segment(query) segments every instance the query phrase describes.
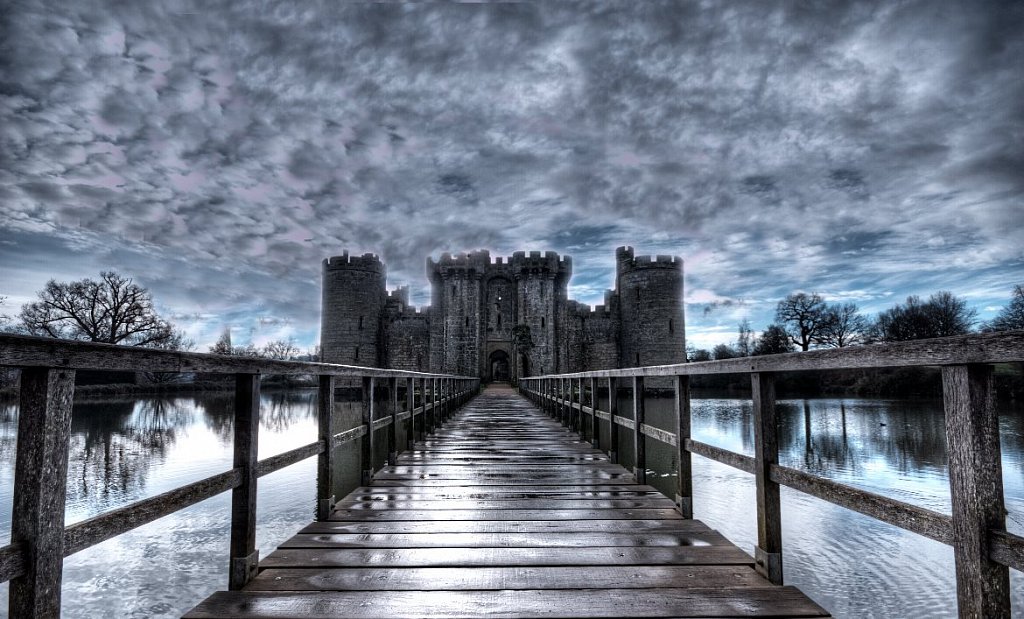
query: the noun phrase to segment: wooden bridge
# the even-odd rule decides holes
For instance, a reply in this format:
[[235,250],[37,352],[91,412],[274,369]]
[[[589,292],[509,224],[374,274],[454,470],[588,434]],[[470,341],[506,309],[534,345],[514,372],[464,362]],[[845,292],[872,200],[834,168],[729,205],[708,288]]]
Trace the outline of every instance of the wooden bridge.
[[[824,616],[825,611],[783,583],[781,485],[953,546],[960,617],[1009,617],[1009,569],[1024,570],[1024,538],[1006,531],[998,421],[993,404],[992,364],[1024,362],[1024,330],[678,365],[619,369],[521,379],[518,392],[490,390],[477,398],[479,379],[404,371],[175,352],[0,334],[0,366],[21,368],[11,543],[0,548],[0,582],[10,581],[9,616],[18,619],[59,617],[63,558],[228,490],[232,495],[228,592],[217,593],[190,612],[189,617],[620,616]],[[230,470],[66,527],[63,519],[74,376],[77,369],[234,374],[234,464]],[[952,511],[946,515],[779,464],[774,378],[777,373],[910,366],[941,366]],[[753,560],[692,516],[691,457],[695,453],[754,475],[758,539]],[[255,546],[257,481],[261,477],[313,456],[318,457],[318,520],[260,562]],[[749,375],[752,389],[755,455],[737,454],[690,437],[690,376],[721,373]],[[257,457],[260,374],[318,375],[319,435],[317,441],[262,460]],[[645,443],[652,439],[677,449],[678,485],[673,502],[645,484]],[[645,381],[665,381],[675,391],[675,427],[655,427],[645,417]],[[335,452],[347,448],[359,450],[362,485],[339,502],[334,499]],[[362,421],[357,427],[339,428],[334,398],[340,393],[359,394]],[[615,462],[621,442],[632,441],[631,473]],[[633,405],[618,409],[623,393],[630,393]]]
[[634,476],[508,387],[492,387],[471,402],[429,439],[375,474],[371,486],[360,487],[337,504],[327,520],[306,527],[260,563],[261,572],[240,591],[217,592],[186,615],[190,618],[237,617],[711,617],[756,616],[821,617],[828,614],[793,587],[775,586],[754,571],[752,558],[701,522],[681,517],[674,503],[650,486],[635,483]]

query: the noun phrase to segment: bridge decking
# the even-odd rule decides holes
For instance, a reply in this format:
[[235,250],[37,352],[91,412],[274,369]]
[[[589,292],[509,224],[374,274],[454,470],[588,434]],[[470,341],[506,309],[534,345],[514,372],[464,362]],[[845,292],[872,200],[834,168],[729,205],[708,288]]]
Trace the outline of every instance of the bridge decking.
[[359,488],[338,503],[329,521],[312,523],[260,562],[261,573],[240,592],[217,592],[185,616],[190,618],[235,617],[719,617],[754,616],[821,617],[829,615],[795,588],[774,586],[754,572],[752,558],[700,521],[683,519],[670,501],[649,486],[636,484],[632,475],[509,389],[491,388],[455,414],[455,418],[393,465],[377,472],[371,486]]

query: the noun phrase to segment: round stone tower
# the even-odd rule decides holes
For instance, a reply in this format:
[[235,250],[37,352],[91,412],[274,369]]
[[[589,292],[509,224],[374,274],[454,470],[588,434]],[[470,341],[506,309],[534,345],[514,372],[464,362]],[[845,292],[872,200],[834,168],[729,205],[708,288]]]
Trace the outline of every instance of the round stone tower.
[[683,302],[683,263],[681,258],[674,256],[634,256],[633,247],[619,247],[616,251],[617,276],[616,281],[620,310],[620,367],[633,367],[685,363],[685,348]]
[[376,255],[350,256],[346,250],[342,255],[323,260],[322,310],[321,327],[321,360],[325,362],[375,367],[379,367],[381,360],[381,323],[386,297],[386,268]]

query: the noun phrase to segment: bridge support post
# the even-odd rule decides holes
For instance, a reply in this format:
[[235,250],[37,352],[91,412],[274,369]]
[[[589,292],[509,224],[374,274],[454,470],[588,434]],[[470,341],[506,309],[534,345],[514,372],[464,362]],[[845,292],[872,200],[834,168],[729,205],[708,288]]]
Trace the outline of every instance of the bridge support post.
[[956,570],[958,608],[959,616],[965,618],[1009,617],[1011,612],[1009,589],[1009,568],[989,558],[991,531],[1006,531],[1002,478],[998,418],[993,402],[992,367],[985,365],[943,366],[942,373],[946,433],[949,457],[949,475],[951,495],[953,544]]
[[597,416],[598,402],[598,397],[597,382],[595,378],[590,378],[589,381],[591,397],[590,399],[591,411],[591,416],[590,421],[591,425],[590,430],[591,435],[590,438],[591,445],[599,448],[600,444],[599,419]]
[[365,376],[362,380],[362,422],[366,427],[366,433],[362,436],[361,447],[361,486],[368,486],[372,480],[374,469],[374,430],[373,426],[375,402],[375,378]]
[[229,590],[239,590],[256,575],[258,563],[258,551],[255,544],[256,529],[257,473],[260,388],[259,374],[236,374],[235,406],[234,411],[234,468],[241,469],[242,479],[241,485],[232,490],[230,556]]
[[574,429],[582,440],[584,434],[583,411],[583,404],[584,400],[583,396],[582,381],[581,377],[572,381],[574,393],[574,405],[573,409]]
[[676,421],[677,453],[678,469],[677,474],[678,482],[676,502],[683,518],[693,518],[692,491],[692,466],[691,455],[686,446],[686,442],[691,436],[690,381],[690,376],[674,376],[674,382]]
[[558,378],[558,422],[567,427],[568,427],[568,419],[569,409],[566,403],[569,396],[569,391],[565,384],[569,381],[564,378]]
[[397,462],[398,449],[397,440],[399,403],[398,394],[398,380],[395,376],[388,378],[388,386],[390,405],[391,423],[388,428],[388,462],[390,466],[394,466]]
[[410,415],[406,425],[406,450],[411,452],[414,448],[415,440],[415,414],[414,416],[415,407],[414,378],[405,378],[406,405],[405,406]]
[[608,454],[611,463],[618,463],[618,453],[617,453],[619,434],[619,430],[615,420],[618,413],[618,406],[616,394],[617,384],[617,379],[613,378],[608,378],[609,406],[609,445]]
[[634,476],[638,484],[646,484],[646,445],[643,429],[645,421],[644,386],[644,376],[633,376],[632,381],[634,424]]
[[782,585],[783,580],[780,485],[770,479],[771,466],[778,464],[778,442],[775,400],[774,377],[771,373],[751,373],[755,439],[755,484],[758,530],[758,545],[755,549],[755,569],[775,585]]
[[325,449],[318,455],[317,472],[317,518],[321,521],[327,520],[333,507],[334,502],[333,485],[333,438],[334,430],[333,417],[335,390],[335,378],[330,375],[319,375],[318,380],[318,437]]
[[18,444],[15,467],[14,498],[11,529],[11,543],[25,548],[25,574],[10,581],[9,617],[20,619],[40,618],[55,619],[60,618],[62,570],[64,551],[64,524],[68,452],[75,370],[48,368],[24,368],[21,375],[20,398],[20,413],[18,417]]

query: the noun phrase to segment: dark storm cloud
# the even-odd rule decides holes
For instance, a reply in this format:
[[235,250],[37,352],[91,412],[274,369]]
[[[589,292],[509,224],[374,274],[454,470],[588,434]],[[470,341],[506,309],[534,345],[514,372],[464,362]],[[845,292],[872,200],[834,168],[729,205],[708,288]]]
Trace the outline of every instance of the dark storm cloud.
[[[492,5],[242,1],[225,3],[117,3],[85,0],[74,3],[23,2],[7,13],[3,27],[0,105],[0,195],[4,195],[3,229],[122,248],[153,259],[132,261],[182,315],[193,315],[194,303],[236,315],[291,316],[314,332],[320,259],[346,249],[381,253],[393,283],[412,283],[415,299],[425,301],[424,258],[439,251],[553,249],[575,256],[573,294],[595,303],[611,283],[612,249],[628,243],[643,253],[675,253],[686,258],[693,338],[749,315],[760,324],[776,298],[798,288],[869,304],[953,279],[947,287],[993,304],[1022,278],[1024,167],[1024,86],[1018,59],[1024,56],[1024,11],[1019,3],[970,2],[752,3],[708,7],[692,2],[521,3]],[[160,270],[168,256],[182,266]],[[717,308],[702,323],[702,306]]]

